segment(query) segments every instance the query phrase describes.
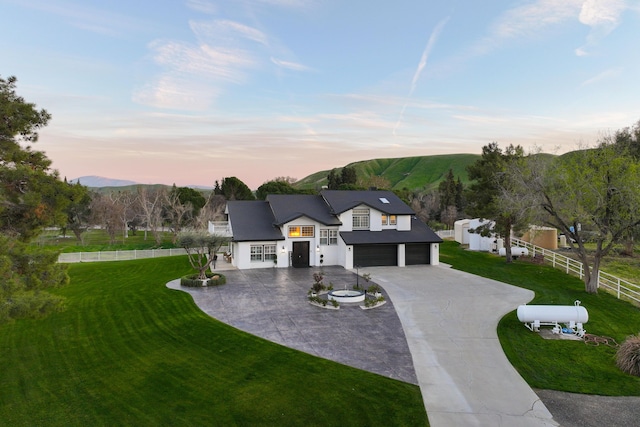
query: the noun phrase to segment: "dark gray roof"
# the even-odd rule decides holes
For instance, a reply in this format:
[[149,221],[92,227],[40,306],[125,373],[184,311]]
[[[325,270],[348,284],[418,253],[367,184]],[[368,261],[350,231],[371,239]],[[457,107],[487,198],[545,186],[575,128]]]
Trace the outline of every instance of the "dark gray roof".
[[264,201],[227,201],[227,208],[233,234],[233,241],[262,241],[285,240],[279,228],[274,225],[275,221],[268,202]]
[[270,204],[274,219],[274,223],[278,225],[282,225],[300,217],[305,216],[322,224],[327,225],[342,225],[336,216],[330,213],[330,209],[321,196],[315,195],[272,195],[267,196],[266,201]]
[[387,214],[410,215],[414,214],[413,210],[408,206],[396,195],[390,191],[379,190],[359,191],[323,190],[321,195],[331,207],[333,213],[340,214],[353,208],[359,205],[364,204],[372,208]]
[[339,232],[346,245],[373,244],[390,244],[413,243],[441,243],[442,239],[425,224],[417,218],[412,217],[411,226],[411,231],[405,231],[392,230],[372,231],[362,230],[347,232]]

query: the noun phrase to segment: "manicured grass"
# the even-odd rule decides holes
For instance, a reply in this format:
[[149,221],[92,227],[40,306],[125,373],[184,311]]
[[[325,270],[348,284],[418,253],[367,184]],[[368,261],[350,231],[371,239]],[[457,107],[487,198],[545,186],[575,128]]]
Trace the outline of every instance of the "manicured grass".
[[182,425],[241,426],[351,426],[428,425],[421,394],[418,387],[321,359],[246,334],[207,316],[197,308],[188,294],[167,289],[164,284],[191,271],[185,256],[149,260],[78,264],[70,268],[71,284],[57,291],[67,298],[67,310],[36,321],[26,320],[0,326],[0,424],[15,426],[178,426]]
[[[623,373],[615,366],[615,349],[604,345],[596,346],[586,345],[583,341],[546,340],[525,328],[514,311],[503,317],[498,327],[498,334],[505,353],[514,366],[532,387],[588,394],[619,396],[640,396],[640,379]],[[532,290],[537,294],[531,304],[573,305],[575,300],[580,300],[589,313],[589,322],[584,326],[589,334],[612,337],[620,344],[628,335],[637,334],[640,329],[640,310],[632,305],[602,291],[596,295],[586,294],[582,281],[549,266],[541,266],[520,261],[508,265],[503,258],[490,254],[463,250],[456,242],[443,242],[440,248],[441,262],[450,264],[457,269]]]

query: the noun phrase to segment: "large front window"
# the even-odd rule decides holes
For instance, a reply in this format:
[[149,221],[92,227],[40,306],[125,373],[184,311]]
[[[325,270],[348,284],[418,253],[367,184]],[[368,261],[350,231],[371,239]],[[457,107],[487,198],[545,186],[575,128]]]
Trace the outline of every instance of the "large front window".
[[352,227],[354,230],[363,229],[369,230],[369,209],[353,209],[353,216]]
[[338,230],[326,229],[321,229],[320,232],[320,244],[323,245],[337,245],[338,241]]
[[277,259],[276,245],[251,245],[250,249],[251,255],[251,262],[259,262],[273,260]]
[[288,226],[288,237],[314,237],[315,233],[315,226]]

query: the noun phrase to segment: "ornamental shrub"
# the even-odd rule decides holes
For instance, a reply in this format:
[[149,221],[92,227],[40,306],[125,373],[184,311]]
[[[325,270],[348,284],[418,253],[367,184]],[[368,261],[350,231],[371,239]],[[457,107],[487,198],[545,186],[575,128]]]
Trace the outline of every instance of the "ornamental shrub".
[[[198,279],[198,274],[192,274],[181,277],[181,286],[190,287],[202,287],[203,285],[202,280]],[[226,283],[226,277],[219,273],[207,273],[207,280],[204,286],[216,286],[221,285]]]
[[616,355],[616,362],[618,367],[625,373],[636,376],[640,376],[640,334],[638,335],[629,336],[620,346]]

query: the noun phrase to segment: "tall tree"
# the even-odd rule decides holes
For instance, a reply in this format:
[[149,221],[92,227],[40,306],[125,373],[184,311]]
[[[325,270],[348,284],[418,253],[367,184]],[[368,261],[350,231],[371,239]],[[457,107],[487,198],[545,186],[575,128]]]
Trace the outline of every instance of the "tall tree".
[[503,151],[495,141],[483,147],[481,158],[467,168],[468,176],[472,183],[467,194],[467,210],[470,215],[493,221],[475,231],[483,235],[495,232],[503,237],[505,242],[506,260],[509,264],[512,260],[511,253],[511,235],[513,231],[526,225],[526,218],[506,200],[502,196],[504,188],[509,188],[507,169],[510,164],[520,161],[524,155],[523,147],[510,145]]
[[144,227],[144,240],[147,240],[147,234],[150,230],[157,245],[162,243],[162,236],[160,232],[162,225],[162,216],[163,208],[162,203],[165,198],[166,187],[151,188],[141,185],[136,188],[138,205]]
[[220,187],[221,192],[227,200],[255,200],[255,197],[249,188],[246,184],[236,177],[227,177],[224,178]]
[[289,182],[282,180],[275,179],[264,183],[257,189],[256,194],[256,198],[259,200],[265,200],[268,194],[294,194],[299,193]]
[[126,224],[122,219],[124,215],[124,207],[113,193],[105,194],[94,192],[92,194],[90,207],[91,215],[91,222],[96,225],[100,226],[109,236],[110,244],[114,244],[116,240],[116,236],[121,232],[126,232]]
[[174,244],[176,243],[179,235],[184,227],[188,226],[193,217],[192,215],[194,210],[190,200],[183,204],[180,199],[180,193],[175,185],[174,185],[171,190],[165,193],[165,199],[163,203],[164,209],[164,215],[165,219],[168,223],[172,233],[172,240]]
[[[528,194],[532,196],[540,210],[541,218],[545,224],[556,228],[569,237],[568,242],[580,259],[583,265],[585,289],[588,293],[597,293],[598,275],[602,259],[610,253],[615,244],[621,241],[627,232],[640,225],[640,162],[626,151],[615,145],[610,137],[604,137],[596,148],[577,151],[547,161],[541,156],[534,157],[535,165],[522,170],[513,176],[520,176],[522,186]],[[588,241],[595,242],[595,250],[591,255],[584,244]]]
[[70,192],[69,196],[70,202],[66,208],[66,223],[62,226],[65,231],[68,229],[72,231],[80,244],[84,243],[83,235],[89,226],[91,217],[90,207],[91,203],[91,197],[88,188],[78,183],[74,184],[67,184]]
[[0,323],[16,318],[41,316],[62,308],[62,298],[49,293],[48,289],[68,283],[66,268],[57,262],[57,253],[29,247],[26,242],[39,234],[44,226],[65,223],[65,209],[69,203],[68,186],[60,180],[57,172],[50,169],[51,162],[43,152],[33,150],[30,145],[38,141],[38,131],[48,123],[50,116],[44,109],[38,110],[34,104],[27,102],[16,93],[16,77],[10,77],[6,79],[0,78]]

